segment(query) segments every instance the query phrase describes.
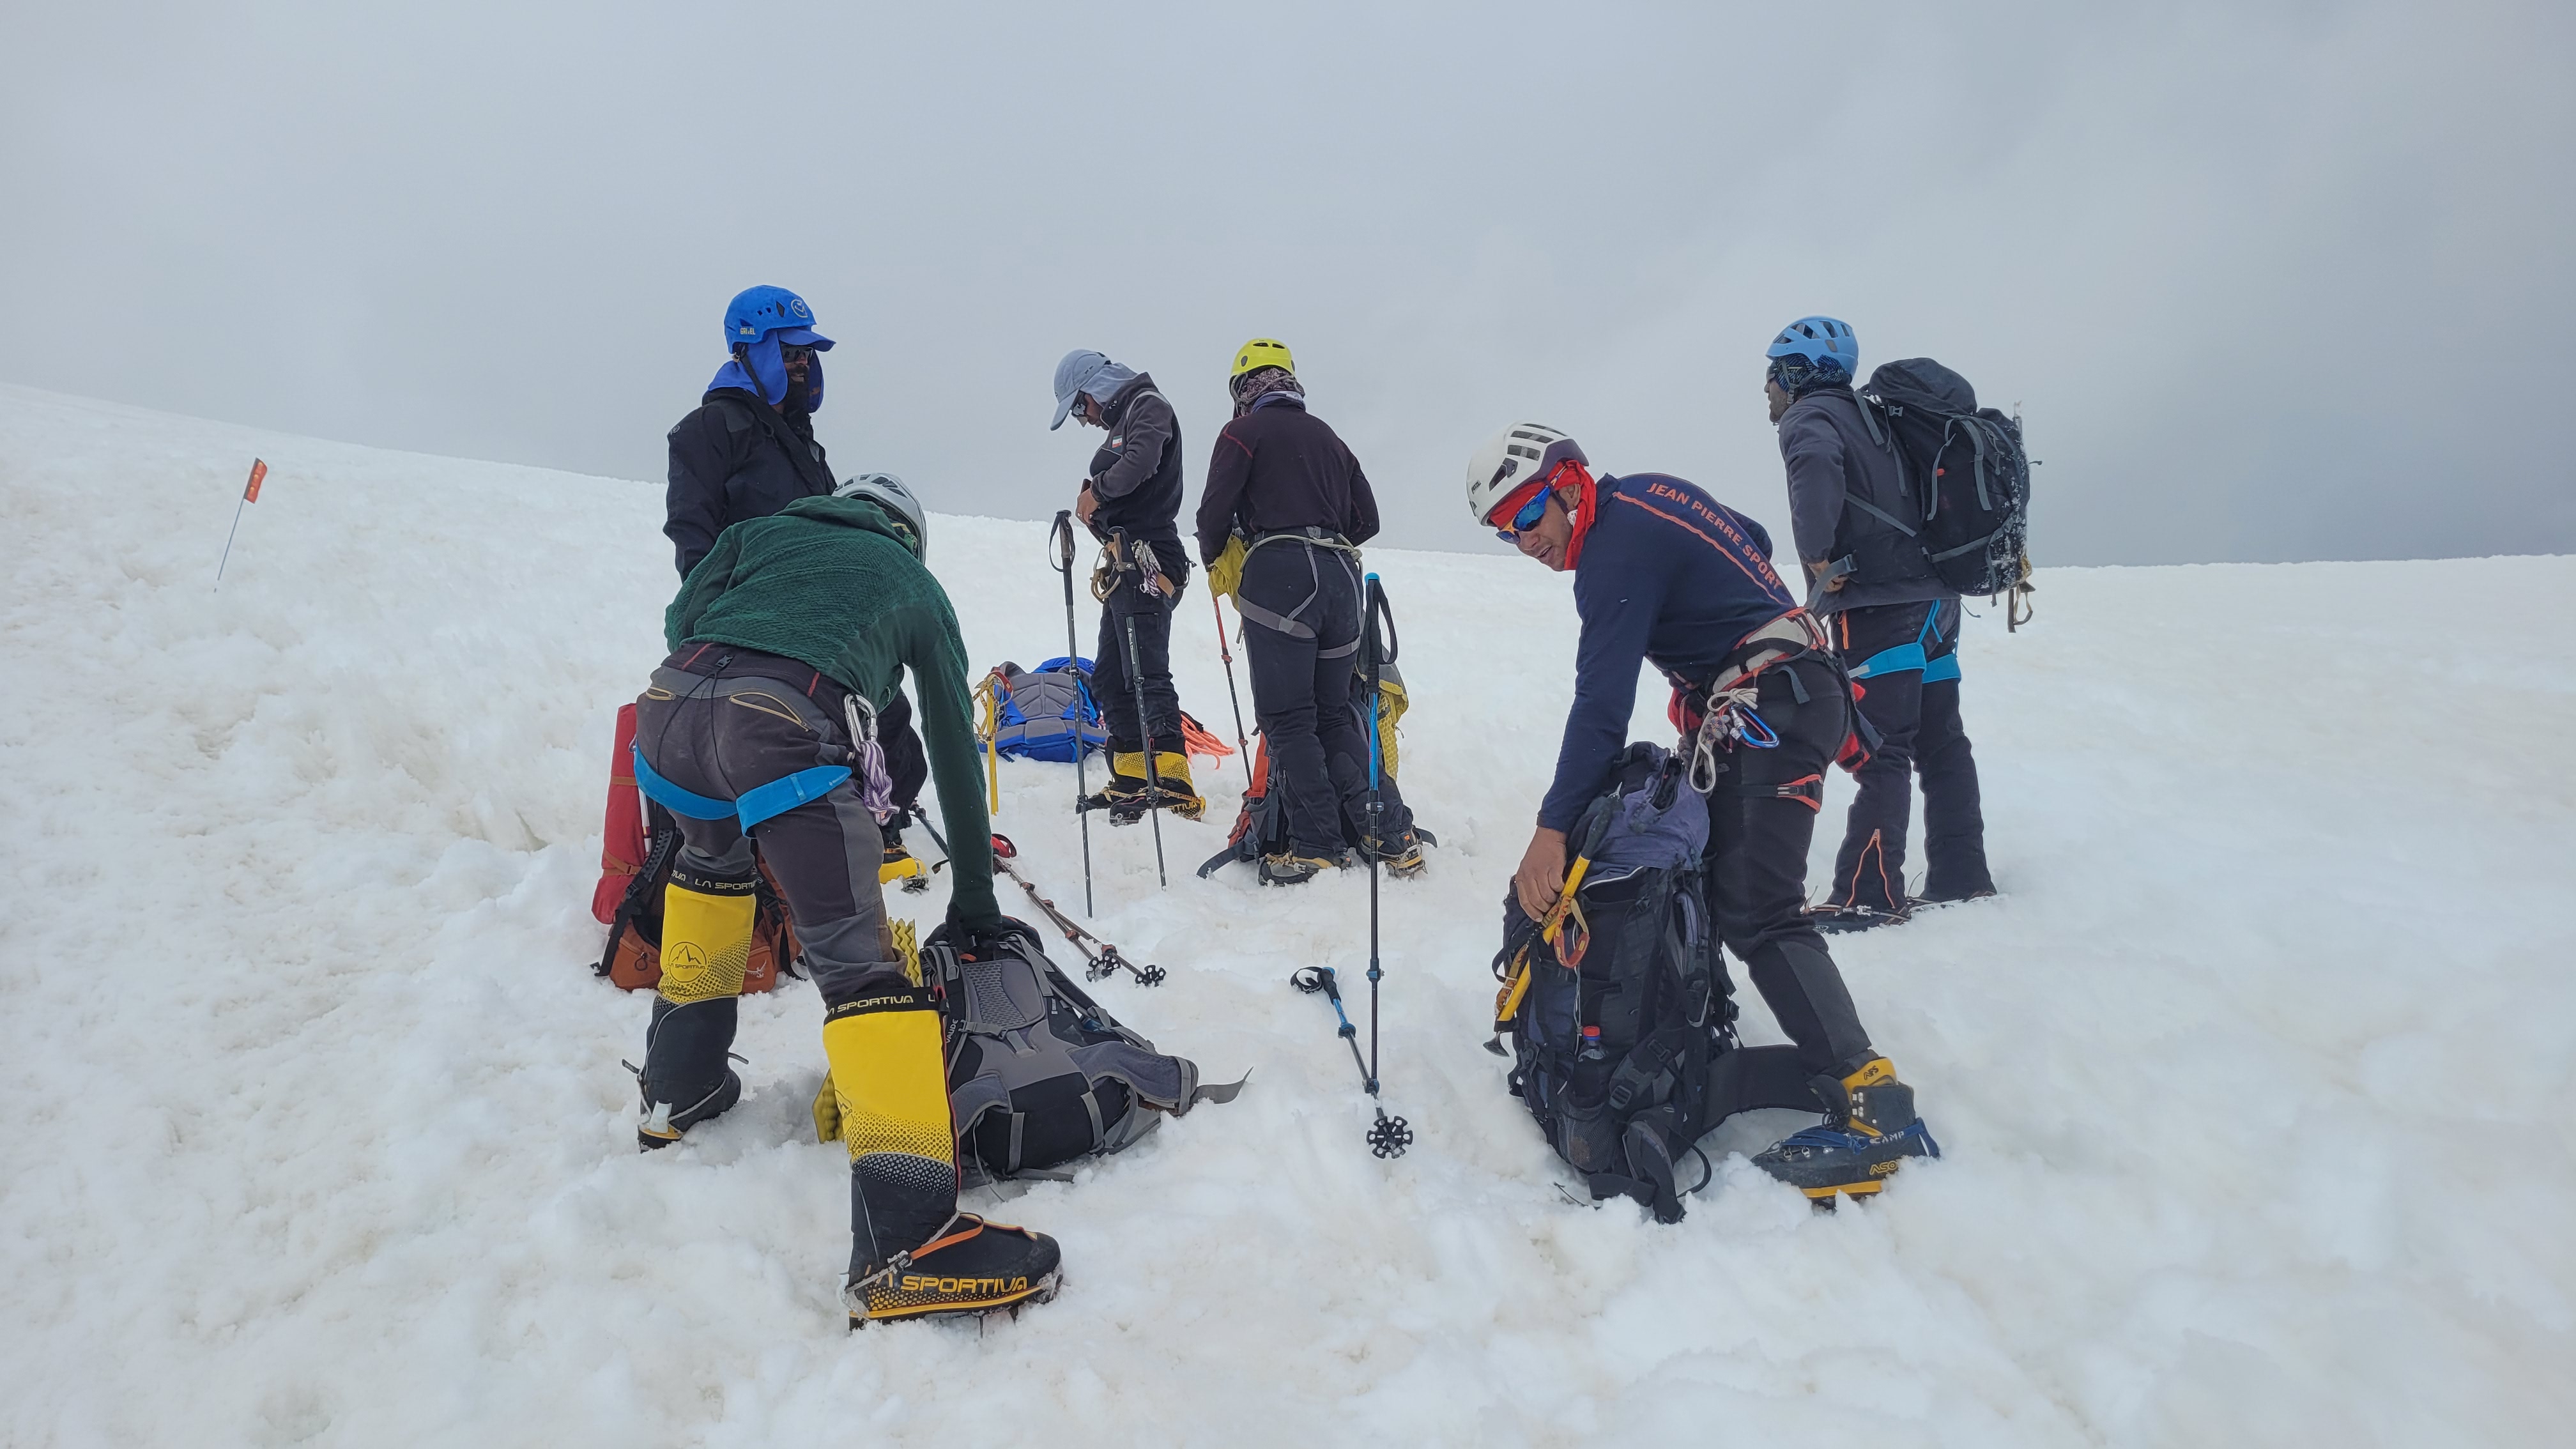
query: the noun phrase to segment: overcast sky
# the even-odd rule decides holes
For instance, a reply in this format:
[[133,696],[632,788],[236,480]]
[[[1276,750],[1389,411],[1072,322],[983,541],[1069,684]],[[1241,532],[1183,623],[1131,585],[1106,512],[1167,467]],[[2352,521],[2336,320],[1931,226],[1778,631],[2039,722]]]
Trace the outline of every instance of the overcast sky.
[[9,4],[0,8],[0,380],[345,440],[645,479],[637,506],[657,509],[666,433],[721,362],[724,301],[754,282],[799,289],[837,339],[818,427],[839,472],[898,471],[944,510],[1037,518],[1065,504],[1099,433],[1046,430],[1056,358],[1085,345],[1152,372],[1182,413],[1193,505],[1238,342],[1273,334],[1293,346],[1314,406],[1359,452],[1402,546],[1492,548],[1462,507],[1464,459],[1500,423],[1524,417],[1572,430],[1609,470],[1679,472],[1775,524],[1786,519],[1778,456],[1759,393],[1763,346],[1786,320],[1823,311],[1856,326],[1864,364],[1930,354],[2024,417],[2038,469],[2032,552],[2046,564],[2576,552],[2576,431],[2547,348],[2576,332],[2576,4],[1897,5],[961,5],[563,3]]

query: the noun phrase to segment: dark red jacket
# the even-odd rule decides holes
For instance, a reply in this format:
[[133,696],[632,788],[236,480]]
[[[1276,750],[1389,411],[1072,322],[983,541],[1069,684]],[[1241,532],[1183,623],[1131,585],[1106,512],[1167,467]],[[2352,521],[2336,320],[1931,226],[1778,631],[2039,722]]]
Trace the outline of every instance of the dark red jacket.
[[1203,563],[1213,564],[1237,525],[1252,538],[1283,530],[1320,527],[1358,545],[1377,535],[1380,515],[1369,483],[1349,448],[1293,394],[1270,393],[1250,412],[1226,425],[1216,441],[1196,519],[1197,541]]

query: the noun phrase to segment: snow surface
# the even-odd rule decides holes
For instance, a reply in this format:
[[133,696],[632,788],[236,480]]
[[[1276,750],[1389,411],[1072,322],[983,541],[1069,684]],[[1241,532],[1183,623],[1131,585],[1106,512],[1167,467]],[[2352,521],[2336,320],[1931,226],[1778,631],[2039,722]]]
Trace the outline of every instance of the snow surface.
[[[809,1137],[820,1011],[807,984],[744,1003],[745,1101],[672,1152],[637,1155],[629,1076],[648,1006],[585,970],[611,710],[642,686],[672,583],[656,486],[364,450],[0,387],[0,495],[13,556],[5,602],[0,947],[13,1097],[0,1122],[0,1438],[10,1444],[1589,1443],[2143,1444],[2563,1442],[2574,1416],[2569,847],[2576,841],[2574,559],[2046,572],[2033,629],[1970,624],[1966,683],[2003,898],[1835,946],[1867,1018],[1949,1150],[1866,1208],[1819,1216],[1732,1154],[1678,1228],[1579,1205],[1485,1051],[1497,902],[1552,760],[1575,625],[1562,583],[1510,558],[1376,553],[1403,628],[1407,789],[1443,842],[1427,878],[1385,890],[1385,1078],[1421,1142],[1395,1164],[1368,1156],[1355,1077],[1322,1003],[1287,987],[1297,965],[1363,966],[1364,879],[1276,892],[1187,870],[1221,843],[1242,777],[1207,768],[1210,822],[1165,827],[1175,881],[1159,892],[1144,830],[1094,831],[1102,933],[1173,972],[1160,990],[1104,985],[1109,1006],[1219,1079],[1258,1068],[1242,1099],[1169,1125],[1137,1150],[1001,1205],[1065,1243],[1066,1295],[1017,1321],[845,1330],[835,1290],[847,1249],[844,1159]],[[1037,524],[941,516],[935,546],[979,665],[1060,652],[1064,618]],[[1068,767],[1010,763],[1001,821],[1059,901],[1081,896]],[[1202,591],[1179,616],[1183,699],[1222,734],[1231,722]],[[217,591],[214,561],[252,454],[273,467]],[[1716,1139],[1738,1155],[1799,1120],[1775,1112]],[[959,480],[919,479],[934,501],[971,502]]]

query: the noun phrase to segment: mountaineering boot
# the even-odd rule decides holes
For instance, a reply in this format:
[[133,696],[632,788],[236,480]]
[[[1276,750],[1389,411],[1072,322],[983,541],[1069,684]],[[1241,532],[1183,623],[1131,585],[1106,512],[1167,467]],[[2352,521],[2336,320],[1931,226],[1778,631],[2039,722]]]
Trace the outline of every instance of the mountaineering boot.
[[927,889],[928,879],[921,862],[909,852],[904,842],[902,832],[906,816],[900,811],[881,824],[884,852],[879,874],[880,886],[901,881],[903,889],[915,892]]
[[1392,838],[1383,850],[1376,852],[1378,861],[1392,874],[1399,877],[1411,877],[1419,874],[1426,868],[1427,862],[1422,845],[1413,831],[1408,830]]
[[1143,751],[1116,751],[1112,757],[1112,777],[1100,794],[1104,803],[1114,811],[1141,811],[1152,806],[1151,789],[1158,783],[1161,790],[1160,807],[1184,819],[1197,820],[1203,816],[1205,802],[1195,790],[1186,755],[1158,750],[1153,757],[1155,779],[1149,779]]
[[[691,1087],[674,1090],[666,1084],[662,1089],[678,1100],[655,1100],[653,1047],[665,1039],[662,1028],[673,1009],[669,1003],[657,1000],[654,1005],[654,1027],[648,1035],[647,1067],[637,1073],[642,1118],[638,1127],[639,1151],[655,1150],[677,1143],[688,1128],[722,1114],[739,1101],[743,1084],[730,1065],[720,1067],[720,1077],[701,1094]],[[687,1022],[693,1025],[707,1014],[703,1010]]]
[[1806,918],[1818,931],[1828,934],[1843,934],[1905,923],[1911,916],[1911,901],[1893,911],[1860,904],[1838,904],[1829,902],[1809,907]]
[[1339,868],[1343,862],[1335,858],[1301,853],[1292,849],[1263,856],[1259,876],[1262,884],[1283,886],[1305,883],[1324,870]]
[[638,1132],[639,1150],[652,1150],[675,1143],[689,1127],[723,1113],[740,1098],[741,1081],[727,1064],[752,938],[756,901],[754,879],[724,879],[675,868],[666,887],[660,960],[661,974],[648,1033],[644,1066],[638,1074],[643,1116]]
[[1060,1252],[1053,1238],[957,1212],[958,1170],[943,1055],[943,1026],[937,998],[931,991],[897,981],[832,1009],[824,1025],[824,1041],[840,1134],[850,1156],[853,1246],[844,1300],[853,1329],[873,1320],[995,1310],[1052,1298],[1059,1284]]
[[886,1261],[854,1266],[845,1297],[851,1329],[861,1328],[870,1321],[1016,1309],[1022,1304],[1051,1302],[1061,1285],[1060,1248],[1053,1238],[1019,1226],[990,1222],[974,1214],[957,1213],[937,1238],[911,1250],[893,1252]]
[[1920,896],[1910,896],[1906,903],[1909,915],[1916,909],[1952,905],[1978,900],[1994,898],[1998,893],[1991,885],[1981,888],[1953,894],[1935,894],[1928,888]]
[[1913,1090],[1899,1081],[1889,1060],[1875,1056],[1847,1076],[1819,1075],[1809,1084],[1825,1107],[1826,1121],[1785,1138],[1753,1159],[1756,1166],[1798,1189],[1811,1200],[1829,1207],[1836,1192],[1856,1197],[1878,1193],[1907,1157],[1939,1157],[1939,1148],[1915,1110]]

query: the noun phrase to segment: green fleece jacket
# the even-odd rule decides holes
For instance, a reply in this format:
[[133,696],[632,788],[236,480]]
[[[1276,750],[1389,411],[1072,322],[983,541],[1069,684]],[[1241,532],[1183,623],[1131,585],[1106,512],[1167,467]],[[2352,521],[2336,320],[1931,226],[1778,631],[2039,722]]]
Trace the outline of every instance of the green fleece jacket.
[[665,615],[668,648],[704,642],[738,645],[802,661],[879,707],[894,697],[909,668],[916,683],[921,732],[937,788],[951,850],[952,916],[968,929],[994,927],[1001,917],[994,892],[989,823],[972,720],[964,645],[949,599],[875,503],[824,496],[797,499],[778,514],[733,524],[718,536],[711,550],[691,569]]

